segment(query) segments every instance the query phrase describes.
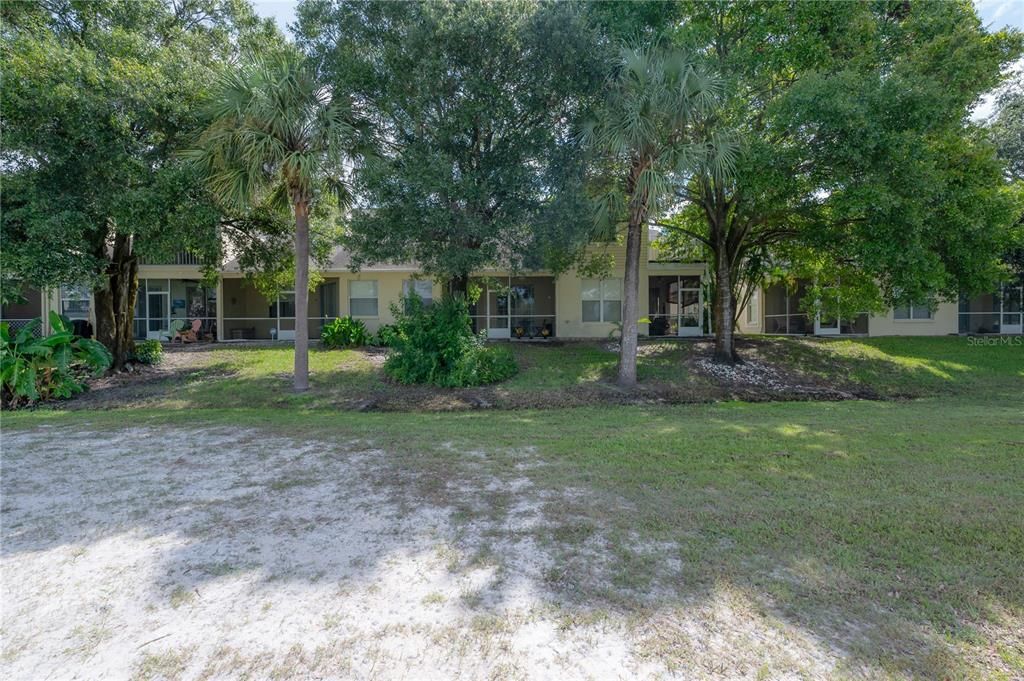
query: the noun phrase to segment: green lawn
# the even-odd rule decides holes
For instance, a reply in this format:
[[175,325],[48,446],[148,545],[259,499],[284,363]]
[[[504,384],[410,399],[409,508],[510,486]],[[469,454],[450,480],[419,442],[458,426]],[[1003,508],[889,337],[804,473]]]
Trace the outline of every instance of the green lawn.
[[[775,342],[759,347],[757,353],[822,377],[845,375],[886,395],[923,397],[890,401],[722,403],[447,413],[356,413],[323,408],[319,399],[275,394],[286,383],[288,353],[278,349],[220,351],[207,376],[190,379],[157,407],[123,411],[41,411],[5,415],[4,429],[24,429],[52,423],[68,433],[133,425],[178,426],[224,425],[293,438],[368,442],[390,454],[394,468],[413,475],[417,500],[431,499],[450,482],[484,471],[502,481],[525,475],[536,490],[577,491],[570,499],[546,504],[537,539],[558,557],[543,585],[580,611],[618,612],[641,618],[651,613],[647,594],[658,593],[664,608],[690,608],[724,589],[743,598],[754,611],[790,622],[845,652],[842,675],[902,678],[1023,678],[1024,666],[1024,345],[972,346],[959,338]],[[516,347],[524,371],[505,387],[510,391],[552,390],[598,381],[614,368],[614,356],[595,346]],[[379,385],[378,371],[361,352],[318,352],[313,355],[314,390],[367,390]],[[516,494],[499,487],[453,516],[466,525],[509,513]],[[643,365],[649,381],[661,381],[690,346],[678,345],[651,354]],[[689,664],[683,649],[666,644],[650,653],[672,670]],[[522,468],[521,451],[529,451],[544,465]],[[232,371],[221,381],[210,378],[227,367]]]
[[[766,392],[756,384],[738,389],[704,373],[698,364],[710,354],[710,342],[665,342],[642,343],[638,362],[639,392],[626,397],[612,385],[618,356],[606,343],[509,344],[521,371],[505,383],[462,391],[393,385],[386,380],[381,367],[385,356],[376,350],[311,350],[311,392],[297,396],[290,391],[293,355],[290,346],[211,345],[197,352],[172,352],[176,370],[155,380],[133,381],[113,391],[100,391],[67,405],[71,408],[116,408],[120,406],[200,409],[234,407],[354,408],[370,403],[384,411],[467,407],[465,396],[476,396],[497,407],[542,408],[633,401],[704,402],[740,399],[791,399],[791,395]],[[823,339],[803,338],[745,339],[740,353],[751,362],[771,365],[794,383],[807,383],[818,389],[839,389],[859,395],[885,398],[972,395],[987,399],[1011,397],[1024,391],[1024,345],[1019,337],[997,345],[983,346],[968,338],[940,337],[936,338]]]

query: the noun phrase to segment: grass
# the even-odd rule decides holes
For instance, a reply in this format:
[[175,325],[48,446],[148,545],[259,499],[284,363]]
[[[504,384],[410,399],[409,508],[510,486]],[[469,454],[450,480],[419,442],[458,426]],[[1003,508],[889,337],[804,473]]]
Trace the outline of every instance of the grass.
[[865,339],[780,339],[775,343],[764,346],[765,358],[798,366],[803,372],[825,378],[846,375],[855,381],[872,387],[884,396],[917,397],[940,395],[988,395],[997,396],[1018,394],[1024,385],[1024,337],[885,337]]
[[[1024,408],[1024,345],[974,345],[962,338],[848,340],[785,339],[756,345],[758,356],[820,380],[853,380],[885,396],[918,398],[889,401],[720,403],[445,413],[355,413],[323,408],[322,392],[378,389],[381,381],[371,360],[359,352],[313,352],[314,397],[280,396],[291,355],[284,349],[219,349],[212,355],[233,370],[220,380],[198,378],[155,408],[85,412],[38,411],[6,415],[3,427],[15,429],[52,425],[68,431],[137,425],[246,427],[255,433],[338,442],[361,440],[390,453],[393,468],[412,475],[419,504],[473,467],[504,481],[527,476],[535,493],[577,491],[569,500],[543,504],[544,522],[535,537],[559,558],[544,579],[573,620],[594,612],[646,613],[653,593],[660,608],[688,608],[723,592],[756,617],[776,616],[845,651],[844,675],[901,678],[1024,678]],[[509,392],[562,390],[598,382],[614,369],[614,356],[595,345],[543,347],[512,346],[524,371],[502,387]],[[681,366],[693,346],[664,344],[642,358],[641,373],[650,382],[696,380]],[[478,508],[466,507],[452,517],[468,525],[509,511],[499,489]],[[459,568],[462,548],[445,546],[440,558]],[[530,451],[540,465],[522,468],[522,451]],[[467,592],[462,605],[478,607],[481,595]],[[270,408],[283,400],[291,409]]]
[[[361,350],[310,351],[311,391],[300,395],[291,392],[292,349],[288,346],[243,346],[223,344],[195,352],[171,353],[178,368],[162,379],[144,381],[134,380],[114,389],[99,390],[66,405],[71,408],[157,407],[171,409],[244,408],[364,408],[368,404],[383,410],[466,408],[475,404],[465,396],[484,395],[490,405],[509,408],[574,406],[623,401],[623,394],[612,385],[618,356],[606,343],[510,344],[521,372],[499,385],[459,391],[387,383],[381,369],[383,354]],[[979,339],[955,337],[929,338],[825,339],[803,338],[753,338],[742,341],[741,354],[749,360],[770,364],[785,374],[791,383],[812,385],[817,390],[840,389],[857,394],[899,398],[947,395],[1011,396],[1024,386],[1024,343],[1020,337],[1004,339],[997,345],[981,345]],[[747,399],[779,399],[779,394],[747,385],[738,394],[733,386],[702,373],[694,362],[709,355],[711,343],[662,341],[641,344],[638,368],[641,398],[673,402],[699,402],[735,399],[737,394]]]

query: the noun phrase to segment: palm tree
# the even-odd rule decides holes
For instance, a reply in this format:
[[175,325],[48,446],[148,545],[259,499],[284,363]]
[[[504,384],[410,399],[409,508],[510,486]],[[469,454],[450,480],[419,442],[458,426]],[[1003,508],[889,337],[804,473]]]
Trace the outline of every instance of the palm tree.
[[290,52],[254,61],[224,74],[216,85],[211,110],[212,122],[201,135],[196,149],[184,153],[200,168],[214,194],[226,205],[246,210],[259,205],[278,206],[295,214],[295,337],[294,390],[303,392],[309,388],[308,361],[309,224],[311,210],[316,201],[331,195],[344,204],[348,195],[343,181],[346,152],[354,136],[350,107],[322,84],[305,58]]
[[681,181],[699,169],[719,178],[732,172],[736,151],[728,139],[720,135],[702,136],[700,122],[716,105],[721,86],[718,80],[705,72],[683,52],[655,45],[648,48],[628,47],[621,50],[619,64],[606,89],[606,95],[595,119],[585,126],[582,139],[599,154],[601,167],[610,171],[602,174],[597,220],[607,226],[626,222],[626,254],[618,384],[624,387],[635,386],[639,312],[639,275],[642,235],[650,220],[667,207],[675,181]]

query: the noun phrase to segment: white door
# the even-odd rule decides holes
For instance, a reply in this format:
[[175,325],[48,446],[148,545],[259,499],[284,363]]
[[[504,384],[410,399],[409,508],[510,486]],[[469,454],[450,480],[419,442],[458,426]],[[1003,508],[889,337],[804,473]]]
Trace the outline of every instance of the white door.
[[170,340],[169,303],[169,292],[149,292],[147,295],[148,317],[146,338],[150,340]]
[[838,335],[840,332],[840,325],[838,317],[829,315],[828,313],[823,311],[818,313],[815,319],[815,335]]
[[487,308],[488,312],[487,323],[487,337],[493,339],[507,339],[511,338],[510,320],[509,291],[507,286],[498,292],[488,287],[487,294]]
[[1024,310],[1024,301],[1021,300],[1024,292],[1020,286],[1005,286],[1002,293],[1002,315],[1000,332],[1004,334],[1021,334],[1024,330],[1024,319],[1022,319],[1022,310]]
[[677,331],[677,336],[699,336],[702,332],[702,312],[703,308],[702,299],[703,295],[701,289],[680,289],[678,297],[679,303],[679,315]]

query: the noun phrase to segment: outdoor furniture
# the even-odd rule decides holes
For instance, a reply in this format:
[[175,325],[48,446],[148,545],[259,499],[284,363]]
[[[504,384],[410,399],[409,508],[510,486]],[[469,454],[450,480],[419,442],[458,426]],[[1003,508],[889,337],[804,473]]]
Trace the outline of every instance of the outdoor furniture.
[[185,323],[181,320],[173,320],[172,327],[173,332],[171,338],[172,343],[176,340],[186,343],[191,343],[199,340],[199,331],[202,325],[201,319],[194,319],[189,329],[184,329]]
[[180,333],[179,336],[183,343],[188,343],[197,342],[199,339],[199,334],[202,324],[202,320],[198,319],[194,319],[189,330]]

